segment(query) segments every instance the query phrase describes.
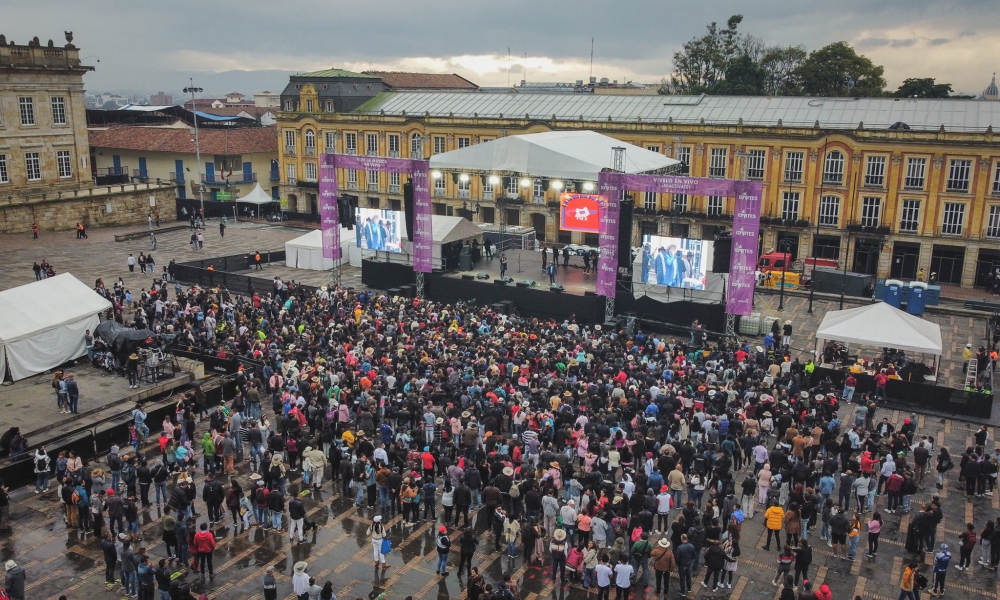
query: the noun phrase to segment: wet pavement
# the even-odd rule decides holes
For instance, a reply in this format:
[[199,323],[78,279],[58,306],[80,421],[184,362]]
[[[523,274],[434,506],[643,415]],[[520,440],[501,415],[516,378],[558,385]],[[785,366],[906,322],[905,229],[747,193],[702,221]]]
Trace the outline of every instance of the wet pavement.
[[[338,598],[372,598],[387,589],[390,598],[465,598],[466,578],[456,576],[458,553],[453,550],[449,562],[450,575],[443,578],[434,574],[436,559],[433,529],[428,521],[416,526],[403,525],[399,516],[386,518],[393,546],[387,570],[376,569],[367,530],[377,510],[355,507],[352,499],[330,493],[330,482],[326,482],[321,493],[303,492],[303,500],[310,518],[321,526],[301,543],[291,543],[285,534],[251,527],[249,531],[235,530],[230,520],[213,528],[219,544],[214,556],[216,578],[203,582],[175,565],[177,575],[192,583],[195,594],[206,592],[210,598],[262,598],[262,580],[265,567],[274,565],[279,585],[279,598],[291,597],[291,567],[298,561],[309,562],[308,572],[321,584],[332,580]],[[92,535],[81,538],[76,530],[67,530],[55,490],[35,496],[29,488],[13,492],[11,511],[13,534],[0,534],[0,562],[13,559],[28,571],[27,598],[115,598],[121,597],[120,587],[110,592],[103,582],[103,560],[99,545]],[[885,520],[878,558],[864,558],[864,532],[856,561],[851,562],[836,558],[814,530],[809,538],[814,548],[814,562],[809,574],[815,584],[828,583],[836,599],[859,597],[880,600],[896,598],[905,553],[903,544],[910,515],[882,513]],[[695,589],[687,598],[777,598],[779,590],[770,584],[774,576],[776,552],[763,550],[765,535],[760,511],[743,526],[742,553],[733,588],[713,593],[699,584],[703,571],[695,577]],[[519,558],[511,565],[505,557],[493,552],[493,541],[483,522],[475,522],[481,545],[473,562],[491,583],[511,571],[521,587],[522,598],[584,599],[589,595],[578,583],[554,586],[548,567],[525,566]],[[938,530],[938,542],[949,542],[958,562],[958,537],[966,522],[973,522],[980,531],[988,519],[1000,515],[1000,494],[967,502],[952,479],[941,493],[945,518]],[[971,571],[949,573],[947,597],[959,598],[999,598],[997,574],[977,566]],[[957,453],[971,442],[975,424],[922,416],[918,417],[918,433],[931,435]],[[142,509],[139,528],[153,564],[164,555],[159,507]],[[935,490],[928,478],[913,503],[928,501]],[[292,473],[288,493],[300,494],[299,474]],[[653,597],[656,590],[634,587],[632,597]],[[895,411],[878,411],[897,424],[907,415]],[[249,484],[246,465],[238,466],[240,483]],[[198,477],[199,494],[198,511],[204,513],[200,487],[205,479]],[[671,596],[677,597],[676,573],[671,584]],[[992,428],[989,434],[994,441],[1000,430]],[[449,533],[456,540],[460,532],[450,528]]]

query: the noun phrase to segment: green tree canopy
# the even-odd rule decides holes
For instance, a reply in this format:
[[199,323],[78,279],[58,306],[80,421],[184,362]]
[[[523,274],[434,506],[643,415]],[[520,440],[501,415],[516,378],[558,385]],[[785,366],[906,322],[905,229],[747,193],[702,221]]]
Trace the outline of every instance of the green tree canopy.
[[675,53],[673,59],[675,72],[671,77],[671,85],[680,93],[702,93],[711,86],[724,79],[725,71],[730,62],[741,55],[741,37],[738,31],[738,26],[742,21],[743,15],[733,15],[728,20],[724,29],[720,29],[715,21],[710,24],[706,35],[700,38],[695,38],[685,43],[682,50]]
[[875,64],[865,56],[859,54],[845,41],[833,43],[812,52],[794,72],[801,83],[801,89],[804,94],[814,96],[851,97],[855,96],[868,97],[881,96],[886,85],[883,67]]
[[909,78],[904,80],[897,90],[891,96],[902,98],[950,98],[953,91],[951,84],[946,83],[936,84],[934,78]]

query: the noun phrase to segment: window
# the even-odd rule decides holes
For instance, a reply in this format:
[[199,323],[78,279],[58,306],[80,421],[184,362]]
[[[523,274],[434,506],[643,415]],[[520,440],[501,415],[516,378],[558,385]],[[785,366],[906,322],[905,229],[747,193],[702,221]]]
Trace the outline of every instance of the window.
[[824,164],[823,183],[828,184],[840,185],[843,183],[844,167],[844,154],[837,150],[827,153]]
[[942,228],[942,234],[947,235],[961,235],[963,231],[965,210],[966,205],[963,203],[953,203],[949,202],[944,204],[944,208]]
[[672,206],[674,211],[682,213],[688,210],[688,194],[672,194]]
[[434,196],[445,196],[445,179],[443,174],[434,180]]
[[747,179],[764,179],[764,160],[767,155],[767,150],[751,150],[750,154],[747,158]]
[[992,188],[992,193],[995,195],[1000,195],[1000,162],[998,162],[995,167],[995,171],[993,183]]
[[707,199],[706,213],[709,215],[722,215],[724,208],[724,196],[708,196]]
[[39,153],[35,152],[30,153],[26,153],[25,156],[27,179],[30,181],[37,181],[41,180]]
[[907,169],[904,183],[904,187],[908,189],[923,189],[925,180],[926,165],[927,159],[921,158],[909,157],[907,163]]
[[67,122],[66,118],[65,103],[64,97],[59,96],[51,97],[52,122],[56,125],[65,125]]
[[458,147],[459,149],[464,148],[470,146],[470,138],[468,137],[459,137],[458,139],[457,137]]
[[285,130],[285,138],[286,154],[294,154],[295,150],[295,130]]
[[293,184],[293,185],[297,183],[297,175],[296,166],[293,162],[286,165],[287,184]]
[[785,159],[784,180],[787,182],[802,182],[803,170],[804,152],[797,152],[787,152]]
[[358,174],[357,170],[353,169],[348,169],[347,174],[348,189],[356,190],[358,186]]
[[[992,238],[1000,238],[1000,205],[991,205],[989,208],[988,220],[986,232],[986,236]],[[0,155],[0,182],[4,182],[4,164],[3,157]]]
[[327,153],[336,153],[336,132],[325,132],[325,149]]
[[304,139],[305,143],[305,150],[307,155],[315,155],[315,134],[313,130],[309,129],[305,131]]
[[366,154],[372,156],[378,156],[378,135],[370,133],[366,137]]
[[972,161],[964,159],[956,159],[950,161],[949,175],[947,183],[947,191],[967,192],[969,188]]
[[366,171],[366,179],[368,190],[374,191],[378,190],[379,180],[377,171]]
[[324,105],[325,109],[324,107],[325,112],[334,112],[334,102],[331,100],[326,100]]
[[519,194],[519,182],[517,177],[508,177],[507,194],[507,198],[518,198]]
[[23,126],[31,126],[35,125],[33,105],[33,98],[29,97],[20,97],[19,101],[21,124]]
[[461,198],[466,199],[470,197],[470,192],[471,178],[464,180],[464,181],[460,178],[457,184],[458,197]]
[[533,187],[532,189],[533,193],[532,197],[533,199],[533,203],[539,204],[544,203],[544,193],[542,181],[536,178],[533,182]]
[[493,199],[494,185],[489,181],[489,177],[483,177],[482,182],[482,191],[484,200],[489,200]]
[[423,159],[422,141],[422,137],[418,133],[414,133],[411,137],[411,144],[410,157],[412,158]]
[[656,145],[647,145],[645,150],[648,150],[652,152],[660,153],[661,151],[660,146]]
[[434,154],[439,154],[445,152],[445,136],[434,136],[433,141],[433,150]]
[[317,181],[317,167],[316,163],[310,162],[306,162],[304,166],[305,166],[305,181],[312,182]]
[[865,186],[874,187],[884,187],[885,178],[886,156],[868,156],[866,165]]
[[292,109],[292,101],[287,99],[284,102],[284,110],[287,111],[291,111]]
[[400,174],[395,172],[389,174],[389,193],[400,193]]
[[353,133],[344,133],[345,141],[345,148],[346,154],[353,155],[357,155],[357,134]]
[[727,148],[711,148],[710,158],[709,177],[726,177],[727,157]]
[[864,197],[862,200],[861,227],[878,227],[880,223],[881,211],[881,197]]
[[916,233],[919,229],[919,217],[920,201],[915,199],[904,199],[902,202],[899,232],[907,232]]
[[307,101],[306,99],[306,112],[310,112],[309,113],[313,112],[313,108],[314,104],[312,99],[308,99]]
[[400,136],[396,134],[390,134],[388,137],[388,156],[397,158],[400,157]]
[[821,226],[836,227],[839,225],[840,201],[842,200],[837,196],[828,195],[821,198],[820,203],[819,223]]
[[787,221],[798,221],[799,211],[800,192],[783,192],[782,207],[782,220]]
[[68,178],[72,176],[72,163],[70,153],[70,151],[57,151],[57,162],[58,174],[60,178]]
[[677,155],[676,159],[683,165],[682,173],[689,173],[691,153],[691,147],[679,147],[677,151]]
[[9,183],[9,174],[7,160],[7,156],[0,154],[0,183]]
[[653,211],[657,210],[657,192],[645,192],[643,200],[643,208],[649,211]]

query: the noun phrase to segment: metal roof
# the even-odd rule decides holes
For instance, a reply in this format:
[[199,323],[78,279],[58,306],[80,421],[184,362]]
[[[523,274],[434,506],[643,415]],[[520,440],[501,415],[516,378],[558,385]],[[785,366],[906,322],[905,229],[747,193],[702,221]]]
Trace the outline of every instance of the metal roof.
[[948,99],[838,98],[805,97],[625,95],[551,94],[416,92],[399,91],[386,94],[378,103],[368,102],[359,112],[375,114],[423,116],[454,117],[513,118],[602,121],[695,124],[733,125],[776,126],[780,120],[784,127],[814,127],[818,121],[820,128],[854,130],[863,122],[865,129],[885,129],[900,122],[915,130],[937,130],[943,125],[949,131],[983,131],[989,126],[1000,127],[1000,102]]
[[292,75],[292,77],[321,78],[353,78],[378,79],[377,76],[353,72],[341,69],[332,68],[329,69],[311,72],[299,73]]

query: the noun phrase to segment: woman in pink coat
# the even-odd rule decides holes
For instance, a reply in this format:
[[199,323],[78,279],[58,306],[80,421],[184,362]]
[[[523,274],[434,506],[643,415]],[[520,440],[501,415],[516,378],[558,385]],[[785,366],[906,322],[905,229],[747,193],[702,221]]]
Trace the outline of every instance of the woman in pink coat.
[[760,471],[757,478],[758,488],[758,495],[757,500],[759,505],[764,505],[766,501],[766,498],[772,476],[769,463],[765,463],[764,467]]

